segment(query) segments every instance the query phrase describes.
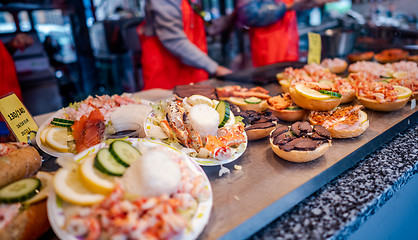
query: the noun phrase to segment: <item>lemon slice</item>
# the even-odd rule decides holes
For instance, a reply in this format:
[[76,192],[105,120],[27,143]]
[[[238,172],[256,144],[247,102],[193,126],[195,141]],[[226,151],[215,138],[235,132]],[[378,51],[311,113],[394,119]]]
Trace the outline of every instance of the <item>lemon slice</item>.
[[53,186],[55,191],[59,197],[68,202],[73,204],[85,206],[92,205],[100,202],[105,199],[105,195],[94,193],[87,189],[83,184],[80,177],[78,168],[72,169],[67,169],[61,168],[56,174],[53,180]]
[[46,137],[48,132],[51,128],[52,127],[47,127],[43,129],[40,134],[40,139],[43,144],[47,145],[46,141]]
[[279,83],[280,85],[285,86],[290,86],[290,81],[288,80],[280,80]]
[[214,105],[212,100],[205,96],[199,95],[191,95],[187,100],[188,103],[192,106],[199,104],[203,104],[207,105],[211,107],[215,106]]
[[232,97],[231,97],[227,100],[233,104],[238,105],[246,105],[249,104],[245,102],[244,98]]
[[279,80],[284,79],[285,75],[282,71],[281,73],[277,73],[276,75],[276,79]]
[[114,187],[114,177],[109,176],[97,170],[94,166],[94,156],[88,156],[80,166],[80,176],[83,183],[86,188],[93,192],[106,195],[112,191]]
[[331,98],[331,96],[323,94],[306,86],[302,84],[296,84],[295,86],[295,90],[300,94],[308,98],[318,100],[326,100]]
[[28,205],[38,202],[48,197],[48,193],[49,193],[52,187],[53,175],[50,173],[41,171],[37,173],[35,177],[39,179],[41,182],[41,188],[39,193],[38,193],[33,197],[24,202],[23,203],[23,204]]
[[46,142],[49,146],[58,151],[63,152],[68,152],[68,148],[67,144],[68,136],[67,128],[63,127],[51,127],[49,131],[47,132],[46,137]]
[[412,91],[408,88],[401,86],[395,85],[394,88],[397,92],[398,99],[401,99],[408,98],[412,95]]
[[393,76],[396,80],[397,79],[403,78],[408,76],[408,73],[406,72],[395,72],[394,74],[393,72]]
[[359,114],[360,115],[359,118],[360,124],[361,124],[367,121],[367,115],[364,111],[360,111]]

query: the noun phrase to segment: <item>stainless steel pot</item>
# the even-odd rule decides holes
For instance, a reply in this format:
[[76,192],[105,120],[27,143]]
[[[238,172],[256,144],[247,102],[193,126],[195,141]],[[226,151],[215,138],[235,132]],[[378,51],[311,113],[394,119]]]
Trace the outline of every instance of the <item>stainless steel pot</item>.
[[345,56],[353,51],[356,41],[357,35],[355,31],[343,31],[339,29],[328,29],[321,35],[322,45],[322,53],[323,57],[339,57],[344,58]]

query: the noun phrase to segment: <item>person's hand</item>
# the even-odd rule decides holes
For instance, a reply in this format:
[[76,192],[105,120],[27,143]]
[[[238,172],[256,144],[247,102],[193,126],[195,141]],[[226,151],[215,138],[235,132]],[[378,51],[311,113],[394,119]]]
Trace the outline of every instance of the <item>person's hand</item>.
[[227,68],[222,66],[218,66],[218,68],[216,70],[214,75],[217,77],[219,76],[223,76],[229,74],[233,73],[232,72],[231,70]]
[[31,46],[34,42],[33,38],[32,37],[28,35],[23,33],[19,33],[11,40],[9,44],[11,48],[15,49],[16,50],[18,49],[22,51],[29,46]]

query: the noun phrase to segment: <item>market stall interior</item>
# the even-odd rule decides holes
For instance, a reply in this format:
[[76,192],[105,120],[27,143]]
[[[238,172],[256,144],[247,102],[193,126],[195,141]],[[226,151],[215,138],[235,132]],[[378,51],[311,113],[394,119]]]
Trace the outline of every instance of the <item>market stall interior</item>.
[[[0,185],[0,201],[11,217],[0,219],[0,238],[9,239],[13,225],[30,215],[17,211],[43,205],[42,216],[48,215],[50,229],[36,234],[41,239],[105,239],[109,237],[124,237],[128,239],[282,239],[368,238],[367,232],[377,231],[375,225],[365,222],[392,221],[373,214],[412,179],[418,168],[416,141],[418,86],[418,5],[414,0],[388,1],[339,0],[311,8],[297,8],[298,48],[298,61],[283,61],[252,68],[254,58],[254,27],[245,26],[238,11],[241,1],[225,0],[202,1],[202,5],[195,5],[193,1],[181,1],[205,20],[208,54],[217,64],[231,69],[233,73],[208,79],[192,85],[178,85],[171,89],[152,89],[144,91],[141,32],[146,16],[145,0],[115,1],[105,0],[37,1],[3,1],[0,5],[0,40],[8,47],[8,43],[22,32],[34,40],[27,49],[18,49],[12,54],[24,104],[40,128],[31,142],[42,157],[41,167],[38,157],[25,157],[21,152],[32,149],[26,144],[0,144],[0,159],[7,158],[0,172],[5,174],[19,158],[37,159],[35,171],[24,173],[24,163],[17,164],[13,179]],[[313,52],[308,32],[321,36],[321,62],[307,64]],[[406,238],[416,235],[410,224],[388,226],[385,237],[400,234]],[[1,142],[10,141],[13,137],[1,121]],[[416,207],[400,199],[402,211],[418,212]],[[214,26],[225,19],[235,22],[219,30]],[[400,222],[417,223],[418,219],[410,214]],[[18,230],[24,237],[30,230],[25,227]],[[25,190],[14,191],[24,183]]]

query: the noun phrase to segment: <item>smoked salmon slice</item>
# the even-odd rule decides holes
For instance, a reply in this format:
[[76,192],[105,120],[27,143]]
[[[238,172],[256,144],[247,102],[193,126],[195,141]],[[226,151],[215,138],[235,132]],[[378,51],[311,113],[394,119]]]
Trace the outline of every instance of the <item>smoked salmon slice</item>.
[[90,113],[88,117],[83,116],[77,121],[72,125],[72,134],[74,138],[75,142],[76,148],[77,153],[79,153],[86,149],[95,145],[101,142],[103,138],[105,129],[104,117],[99,109],[95,109]]

